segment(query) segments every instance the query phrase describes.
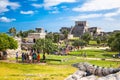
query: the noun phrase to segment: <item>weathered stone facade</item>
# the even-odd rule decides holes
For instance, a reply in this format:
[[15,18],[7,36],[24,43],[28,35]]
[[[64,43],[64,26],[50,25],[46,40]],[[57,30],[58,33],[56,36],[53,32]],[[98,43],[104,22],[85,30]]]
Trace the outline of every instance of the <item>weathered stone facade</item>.
[[34,33],[29,33],[28,36],[28,42],[32,43],[35,42],[36,39],[43,38],[41,39],[45,38],[46,34],[44,30],[45,29],[40,28],[36,28],[36,32]]
[[90,27],[89,29],[88,27],[88,32],[93,36],[95,36],[100,35],[102,31],[101,28],[95,27]]
[[88,26],[87,21],[76,21],[75,24],[74,28],[72,30],[71,35],[72,33],[75,37],[79,37],[86,32],[88,32]]
[[65,30],[69,32],[70,36],[67,37],[69,38],[70,37],[71,40],[71,35],[73,35],[75,37],[79,37],[85,33],[87,32],[91,34],[92,36],[96,35],[100,35],[102,32],[101,28],[95,27],[89,27],[87,21],[75,21],[75,26],[71,27],[72,28],[68,27],[62,27],[60,30],[61,34],[63,30],[64,31]]

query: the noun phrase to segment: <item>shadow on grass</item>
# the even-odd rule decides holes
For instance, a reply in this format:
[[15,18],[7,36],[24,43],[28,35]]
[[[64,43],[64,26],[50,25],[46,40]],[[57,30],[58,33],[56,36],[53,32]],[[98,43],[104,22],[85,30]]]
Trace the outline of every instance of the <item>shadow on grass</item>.
[[46,61],[62,61],[59,59],[46,59]]
[[101,54],[105,57],[109,57],[112,58],[113,57],[112,54]]

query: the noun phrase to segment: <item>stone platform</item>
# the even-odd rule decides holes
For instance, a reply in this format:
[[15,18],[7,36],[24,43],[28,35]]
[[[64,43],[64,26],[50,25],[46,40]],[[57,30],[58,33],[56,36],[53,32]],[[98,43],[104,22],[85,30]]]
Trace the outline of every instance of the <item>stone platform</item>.
[[72,65],[77,68],[78,68],[78,71],[77,71],[71,75],[66,78],[65,80],[120,80],[120,68],[106,68],[93,65],[92,65],[88,63],[77,63]]

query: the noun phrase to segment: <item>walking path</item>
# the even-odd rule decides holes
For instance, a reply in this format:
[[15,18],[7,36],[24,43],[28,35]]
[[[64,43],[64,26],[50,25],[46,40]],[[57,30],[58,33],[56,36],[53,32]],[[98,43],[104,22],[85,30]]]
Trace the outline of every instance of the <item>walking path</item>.
[[82,57],[76,57],[82,59],[83,59],[83,58],[87,60],[100,60],[113,61],[120,61],[120,59],[114,59],[116,58],[112,59],[114,58],[109,59],[105,58],[107,59],[103,58],[94,58]]

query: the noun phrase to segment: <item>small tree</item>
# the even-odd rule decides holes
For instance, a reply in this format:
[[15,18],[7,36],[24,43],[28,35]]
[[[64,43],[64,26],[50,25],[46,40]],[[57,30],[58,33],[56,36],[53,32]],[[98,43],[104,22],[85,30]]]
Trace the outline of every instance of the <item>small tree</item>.
[[81,47],[86,46],[87,43],[85,41],[81,40],[75,40],[72,45],[79,48],[79,47],[83,48]]
[[43,54],[48,53],[49,54],[54,51],[57,50],[58,46],[57,48],[57,44],[56,46],[52,41],[53,40],[45,39],[38,39],[35,43],[35,45],[33,46],[35,49],[43,51]]
[[87,44],[89,44],[89,42],[91,39],[91,35],[88,33],[84,33],[81,37],[82,40],[86,41]]
[[[0,34],[0,51],[3,52],[3,56],[0,57],[0,59],[6,59],[7,55],[6,54],[6,50],[9,49],[17,49],[18,45],[17,41],[12,38],[14,37],[11,37],[5,34],[1,33]],[[0,52],[0,54],[1,54],[1,53]],[[5,54],[4,55],[4,53],[5,53]]]
[[97,44],[99,45],[101,42],[101,40],[98,36],[96,39]]
[[112,50],[118,51],[120,54],[120,31],[119,33],[115,33],[114,35],[109,38],[108,43]]
[[34,33],[36,31],[32,30],[28,30],[26,31],[19,31],[17,34],[17,36],[19,36],[23,38],[27,37],[29,33]]
[[53,42],[58,43],[60,39],[60,35],[59,34],[55,34],[53,35],[54,39]]

